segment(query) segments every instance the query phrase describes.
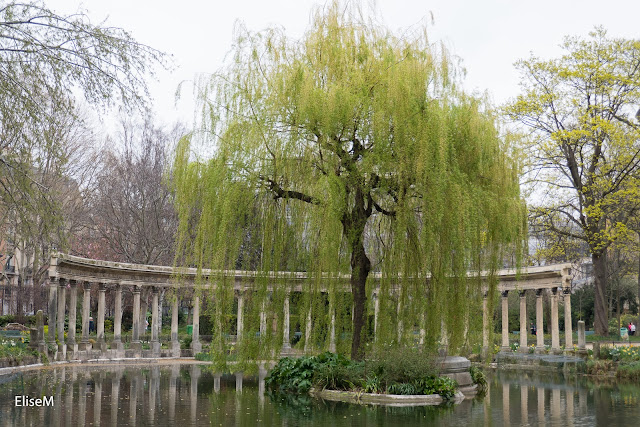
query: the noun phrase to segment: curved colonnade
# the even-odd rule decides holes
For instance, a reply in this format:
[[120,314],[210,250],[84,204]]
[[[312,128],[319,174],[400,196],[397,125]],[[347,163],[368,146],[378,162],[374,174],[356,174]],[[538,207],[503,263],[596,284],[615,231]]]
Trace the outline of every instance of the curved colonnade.
[[[182,355],[178,338],[178,320],[179,298],[195,286],[198,270],[181,268],[177,271],[171,267],[122,263],[90,259],[58,253],[52,256],[49,269],[48,320],[48,336],[38,333],[38,347],[43,352],[58,339],[57,358],[61,360],[70,359],[137,357],[177,357]],[[531,267],[517,274],[514,270],[501,270],[497,272],[502,300],[502,350],[509,351],[508,308],[508,295],[512,290],[520,293],[520,351],[528,351],[528,331],[526,307],[526,294],[534,291],[536,295],[536,330],[543,331],[543,292],[550,289],[552,352],[559,353],[558,300],[561,294],[564,299],[565,319],[570,318],[571,264],[561,264],[539,267]],[[243,303],[246,293],[253,291],[251,283],[257,276],[256,272],[202,270],[205,284],[209,277],[233,278],[238,310],[237,321],[237,339],[241,339],[243,331]],[[176,289],[171,306],[171,331],[169,349],[161,349],[158,295],[160,290]],[[152,311],[150,350],[143,350],[141,340],[141,291],[149,287],[152,297]],[[125,350],[122,339],[123,288],[131,291],[133,298],[132,334],[129,349]],[[199,327],[200,297],[193,293],[193,327],[190,354],[194,355],[202,350]],[[89,339],[91,287],[98,286],[97,317],[97,340],[94,345]],[[113,340],[108,344],[105,339],[105,302],[107,293],[114,299]],[[82,330],[80,342],[76,342],[75,328],[70,326],[66,341],[64,334],[65,316],[68,311],[68,325],[76,325],[78,289],[82,289]],[[288,293],[283,302],[283,353],[290,349],[290,302]],[[293,282],[293,291],[303,291],[302,285],[307,278],[306,272],[274,272],[271,276]],[[485,291],[483,302],[483,348],[489,347],[488,296]],[[565,348],[573,349],[571,322],[565,322]],[[330,350],[335,351],[335,313],[332,314],[330,329]],[[379,304],[376,291],[374,291],[374,332],[377,327]],[[545,351],[543,334],[537,334],[536,353]],[[267,327],[261,312],[260,331]],[[371,280],[380,281],[380,275],[372,274]],[[348,284],[348,277],[344,275],[344,282]],[[307,331],[311,327],[307,318]]]

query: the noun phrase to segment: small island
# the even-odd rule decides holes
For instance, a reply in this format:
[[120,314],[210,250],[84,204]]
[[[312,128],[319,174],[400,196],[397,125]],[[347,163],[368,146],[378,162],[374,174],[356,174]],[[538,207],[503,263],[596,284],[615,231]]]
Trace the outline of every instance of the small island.
[[315,356],[307,356],[298,358],[286,357],[281,359],[270,372],[264,384],[275,393],[308,394],[326,400],[365,404],[397,406],[439,405],[445,402],[459,403],[467,397],[472,397],[487,384],[484,375],[478,368],[471,368],[469,361],[462,357],[436,357],[413,348],[394,348],[375,352],[369,359],[361,361],[351,360],[339,354],[325,352]]

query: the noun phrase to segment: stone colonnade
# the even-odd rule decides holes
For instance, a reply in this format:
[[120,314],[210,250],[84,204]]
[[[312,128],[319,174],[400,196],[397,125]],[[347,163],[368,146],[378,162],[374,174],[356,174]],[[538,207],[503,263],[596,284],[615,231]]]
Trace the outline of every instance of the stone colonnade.
[[[144,328],[140,317],[147,314],[141,312],[141,285],[128,286],[117,284],[108,285],[98,282],[98,311],[95,319],[96,341],[93,345],[89,339],[90,332],[91,292],[92,283],[87,281],[68,280],[63,278],[49,277],[49,302],[48,335],[46,342],[55,343],[57,332],[58,359],[73,358],[81,355],[77,352],[84,352],[98,349],[103,356],[111,350],[110,356],[125,357],[125,351],[122,339],[123,287],[129,287],[133,296],[132,337],[130,345],[134,357],[142,357],[142,343],[140,339]],[[151,357],[157,357],[161,355],[159,298],[160,287],[154,285],[151,289],[152,300],[151,315]],[[171,306],[172,319],[170,341],[170,356],[177,357],[181,355],[180,344],[178,340],[178,312],[180,305],[177,296]],[[193,306],[193,330],[191,348],[194,354],[200,351],[202,347],[199,337],[199,295],[194,295],[192,300]],[[113,340],[108,343],[105,337],[106,295],[108,291],[114,297]],[[80,289],[82,293],[81,326],[80,343],[76,342],[77,297]],[[67,335],[66,341],[64,337],[66,311],[68,312]]]
[[[163,289],[194,289],[196,278],[201,277],[205,283],[213,277],[231,278],[237,304],[237,340],[242,339],[245,329],[245,305],[250,292],[254,292],[252,283],[258,276],[256,272],[177,269],[170,267],[121,263],[89,259],[63,254],[54,254],[50,260],[48,310],[49,320],[48,343],[56,343],[56,331],[59,358],[75,357],[76,352],[99,350],[99,357],[123,357],[125,353],[122,337],[123,289],[131,290],[133,308],[132,337],[127,357],[153,356],[180,356],[181,352],[178,336],[178,312],[180,305],[177,298],[171,302],[171,330],[169,350],[162,350],[159,336],[160,328],[159,292]],[[499,282],[498,289],[502,291],[502,346],[505,350],[509,347],[507,294],[512,290],[521,290],[520,312],[521,350],[527,351],[527,329],[525,295],[529,290],[537,292],[536,314],[538,331],[543,331],[542,290],[551,288],[552,334],[552,349],[559,352],[559,341],[557,309],[558,289],[565,289],[565,311],[570,314],[570,270],[569,264],[527,268],[525,272],[502,270],[494,273]],[[290,320],[291,292],[302,292],[308,275],[300,272],[272,272],[269,276],[286,282],[289,290],[284,296],[282,311],[282,352],[290,351]],[[144,326],[141,314],[146,315],[146,302],[141,302],[142,287],[152,290],[152,309],[150,349],[143,352],[140,340]],[[98,285],[97,336],[95,344],[89,340],[89,322],[91,299],[91,284]],[[200,312],[200,299],[196,291],[193,298],[193,327],[191,349],[193,354],[201,351],[199,320]],[[329,350],[336,351],[336,305],[333,297],[328,295]],[[109,300],[114,299],[113,340],[108,343],[105,338],[105,313],[107,294]],[[306,323],[306,333],[303,344],[306,351],[312,350],[311,332],[313,315],[310,311],[301,316],[300,322]],[[483,302],[483,346],[488,349],[489,341],[489,306],[485,295]],[[372,298],[374,317],[374,340],[379,328],[380,300],[374,291]],[[76,341],[75,327],[77,315],[76,310],[78,298],[82,300],[81,320],[82,324],[80,342]],[[262,304],[259,322],[259,334],[265,334],[267,326],[266,304]],[[572,348],[571,323],[566,321],[566,348]],[[69,310],[69,333],[65,343],[64,335],[65,313]],[[537,351],[545,349],[541,332],[537,340]],[[379,273],[372,273],[370,279],[374,281],[382,279]],[[420,326],[420,340],[424,341],[424,326]],[[349,276],[336,278],[348,284]],[[402,336],[403,326],[400,322],[397,335]],[[400,304],[396,309],[403,310]]]
[[[558,299],[561,291],[563,295],[564,301],[565,350],[573,351],[573,330],[571,320],[571,288],[569,286],[562,289],[558,287],[550,287],[551,335],[551,352],[559,355],[562,351],[560,347],[558,313]],[[536,298],[536,334],[535,353],[546,353],[544,341],[543,300],[543,293],[546,288],[530,289],[529,292],[535,292]],[[518,294],[520,298],[519,311],[519,352],[528,353],[528,335],[529,331],[526,301],[527,290],[519,290]],[[510,351],[509,332],[508,298],[509,290],[502,290],[501,295],[501,351],[506,352]],[[486,291],[483,297],[483,346],[486,352],[489,345],[489,335],[487,330],[488,318],[487,309],[488,305],[487,300],[488,296]]]

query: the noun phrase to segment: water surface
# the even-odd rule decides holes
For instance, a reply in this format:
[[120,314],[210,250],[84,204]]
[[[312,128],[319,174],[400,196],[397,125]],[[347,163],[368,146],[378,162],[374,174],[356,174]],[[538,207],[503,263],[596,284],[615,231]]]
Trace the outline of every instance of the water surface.
[[[486,396],[466,401],[459,405],[446,405],[439,407],[400,407],[365,406],[316,400],[305,396],[274,397],[264,390],[264,370],[259,376],[245,377],[241,373],[220,375],[212,372],[207,367],[194,364],[152,365],[69,366],[44,369],[0,377],[0,426],[31,426],[52,425],[153,426],[191,425],[238,426],[316,426],[410,426],[427,425],[448,426],[491,425],[500,426],[539,425],[576,426],[605,425],[640,425],[640,386],[632,384],[606,383],[597,384],[580,378],[567,379],[559,375],[498,372],[490,375],[490,387]],[[15,407],[15,396],[34,398],[53,396],[53,407]]]

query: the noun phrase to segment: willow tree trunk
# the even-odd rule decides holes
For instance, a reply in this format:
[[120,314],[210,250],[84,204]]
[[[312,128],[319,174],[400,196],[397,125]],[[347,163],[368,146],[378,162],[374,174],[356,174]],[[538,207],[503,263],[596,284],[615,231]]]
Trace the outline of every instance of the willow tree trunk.
[[594,290],[595,290],[594,324],[595,334],[604,336],[608,335],[608,323],[607,308],[605,296],[606,290],[606,277],[607,269],[606,256],[607,252],[604,250],[600,252],[595,252],[592,254],[592,258],[595,282]]
[[371,214],[371,206],[365,206],[365,197],[360,186],[355,188],[354,195],[354,205],[348,214],[344,215],[342,219],[343,231],[348,240],[351,251],[351,276],[350,280],[351,284],[353,300],[353,316],[352,339],[351,358],[354,360],[361,360],[364,356],[362,341],[362,332],[364,324],[364,315],[366,304],[366,282],[371,268],[371,264],[364,247],[364,232],[368,219]]
[[366,281],[371,268],[370,261],[365,252],[363,244],[356,248],[352,248],[351,261],[351,283],[353,299],[353,318],[351,358],[354,360],[361,360],[364,355],[362,345],[362,332],[364,324],[366,301]]

